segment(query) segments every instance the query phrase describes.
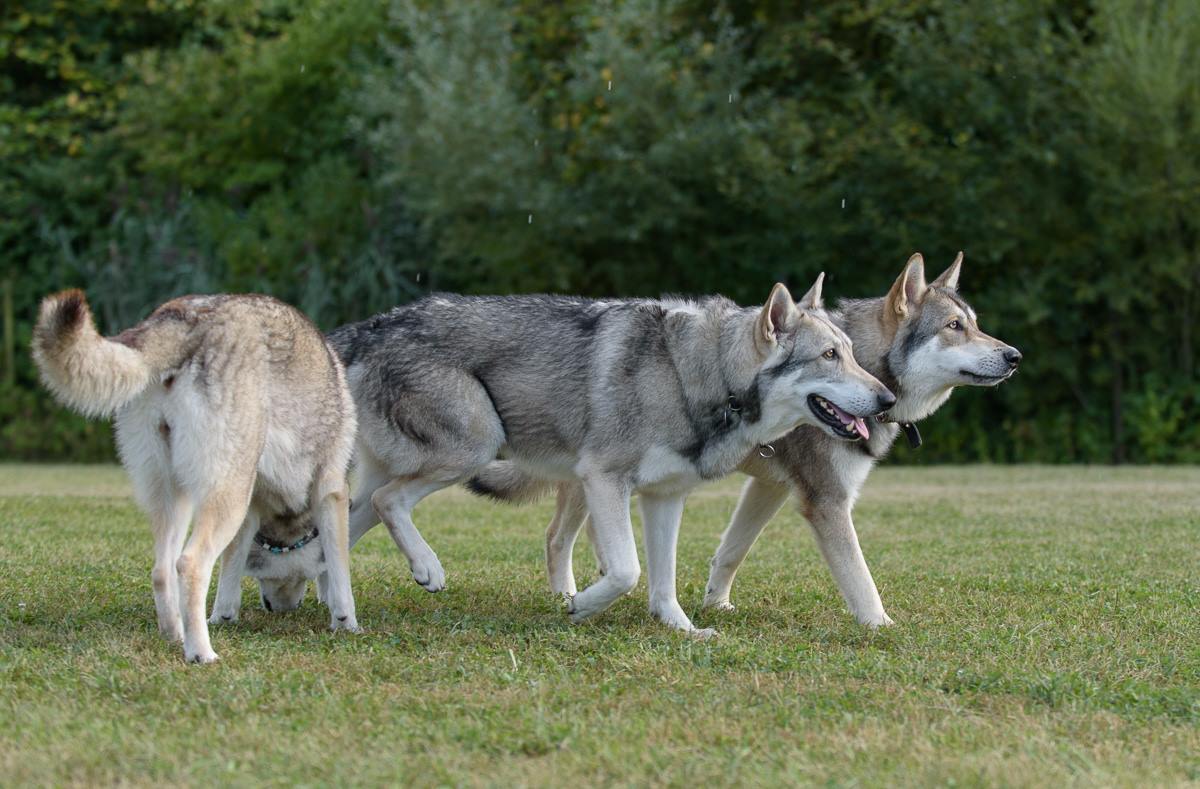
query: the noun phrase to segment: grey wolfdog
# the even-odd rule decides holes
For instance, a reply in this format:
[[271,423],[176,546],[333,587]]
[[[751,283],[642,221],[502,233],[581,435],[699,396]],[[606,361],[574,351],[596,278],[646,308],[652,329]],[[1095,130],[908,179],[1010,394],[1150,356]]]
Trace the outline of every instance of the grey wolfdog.
[[[913,423],[935,412],[958,386],[994,386],[1014,375],[1022,353],[980,330],[974,310],[956,293],[963,259],[961,251],[951,266],[931,284],[926,284],[922,256],[914,254],[885,297],[843,301],[829,317],[852,341],[857,361],[894,391],[896,402],[870,429],[870,435],[853,442],[835,440],[819,429],[804,425],[773,444],[776,454],[768,459],[752,452],[739,468],[751,476],[712,562],[704,606],[732,610],[729,596],[735,573],[764,527],[793,492],[812,527],[821,552],[852,614],[863,624],[873,627],[891,624],[862,553],[851,517],[853,506],[873,465],[887,453],[903,426],[915,443],[920,443]],[[547,532],[546,551],[551,589],[568,595],[575,593],[570,551],[588,511],[578,486],[560,486],[557,512]]]
[[[416,581],[432,592],[444,587],[441,563],[413,525],[410,513],[419,501],[438,489],[469,480],[474,490],[510,500],[544,488],[549,480],[579,480],[594,520],[595,546],[608,572],[572,600],[568,611],[575,622],[598,614],[635,586],[640,571],[629,513],[630,494],[639,490],[644,514],[652,613],[673,628],[695,631],[675,598],[675,546],[685,493],[700,482],[729,474],[755,447],[805,424],[846,439],[866,430],[864,420],[894,405],[892,393],[855,362],[847,336],[823,315],[819,280],[797,305],[783,285],[776,285],[763,308],[741,308],[721,297],[698,300],[604,300],[543,296],[487,297],[433,296],[332,332],[329,338],[345,364],[360,418],[351,519],[351,544],[381,519],[408,560]],[[831,421],[827,408],[846,416]]]
[[277,519],[280,513],[302,513],[318,527],[327,572],[326,587],[332,629],[358,630],[348,568],[348,496],[345,473],[353,446],[355,411],[341,364],[317,328],[297,310],[265,296],[186,296],[163,304],[144,321],[110,339],[98,335],[83,293],[76,289],[44,299],[33,336],[33,354],[47,387],[66,405],[89,416],[115,416],[116,439],[122,461],[132,480],[136,499],[149,516],[154,537],[153,588],[160,632],[171,641],[181,641],[188,662],[215,662],[205,617],[205,601],[216,557],[223,556],[213,622],[236,619],[241,596],[240,579],[260,521]]

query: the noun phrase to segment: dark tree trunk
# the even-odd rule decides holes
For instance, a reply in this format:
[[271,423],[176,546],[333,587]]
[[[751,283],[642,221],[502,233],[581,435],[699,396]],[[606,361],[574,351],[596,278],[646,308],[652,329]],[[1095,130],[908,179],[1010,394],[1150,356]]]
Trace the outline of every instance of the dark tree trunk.
[[1113,438],[1112,457],[1113,464],[1119,465],[1124,463],[1126,459],[1124,440],[1124,428],[1122,403],[1123,397],[1123,371],[1119,331],[1114,327],[1111,334],[1111,358],[1113,369],[1111,389],[1112,403],[1112,434]]

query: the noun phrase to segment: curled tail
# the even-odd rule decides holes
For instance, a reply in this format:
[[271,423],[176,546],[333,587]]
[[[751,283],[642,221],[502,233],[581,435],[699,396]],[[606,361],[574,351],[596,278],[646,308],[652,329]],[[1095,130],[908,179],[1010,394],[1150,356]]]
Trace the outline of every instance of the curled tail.
[[473,477],[466,482],[466,487],[473,493],[499,501],[518,504],[531,502],[536,500],[554,488],[554,483],[534,477],[523,471],[510,461],[493,461],[483,468]]
[[69,290],[44,298],[33,334],[32,353],[44,383],[63,404],[88,416],[109,416],[142,392],[152,380],[154,372],[144,356],[129,346],[102,337],[97,331],[84,294],[81,290]]

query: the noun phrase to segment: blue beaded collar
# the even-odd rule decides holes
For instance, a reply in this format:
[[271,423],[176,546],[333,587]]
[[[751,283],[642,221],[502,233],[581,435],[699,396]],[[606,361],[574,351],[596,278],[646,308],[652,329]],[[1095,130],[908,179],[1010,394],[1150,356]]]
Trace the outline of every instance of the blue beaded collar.
[[273,554],[282,554],[301,549],[307,544],[317,538],[319,534],[318,530],[315,526],[311,531],[299,540],[289,545],[278,543],[267,538],[261,532],[256,534],[254,538],[255,543],[267,550]]

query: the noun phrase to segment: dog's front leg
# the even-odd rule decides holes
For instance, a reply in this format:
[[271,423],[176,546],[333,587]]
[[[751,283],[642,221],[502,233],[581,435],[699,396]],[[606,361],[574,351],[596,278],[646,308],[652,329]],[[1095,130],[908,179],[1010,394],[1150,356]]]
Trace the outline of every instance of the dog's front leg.
[[676,562],[677,540],[685,499],[683,495],[656,496],[643,492],[640,497],[643,521],[649,592],[649,605],[651,614],[669,627],[687,632],[699,637],[706,638],[716,634],[712,628],[697,630],[678,603],[676,592]]
[[[360,484],[352,495],[349,507],[349,519],[348,542],[349,548],[353,549],[356,543],[381,521],[371,502],[371,497],[375,490],[387,483],[389,479],[383,472],[372,466],[363,469]],[[330,594],[328,572],[322,569],[316,580],[317,599],[319,603],[328,604]]]
[[605,610],[636,586],[640,571],[629,511],[630,487],[622,480],[601,473],[583,478],[584,491],[593,526],[594,546],[599,562],[606,572],[597,581],[572,598],[569,609],[572,621],[580,622]]
[[248,513],[238,534],[222,553],[220,571],[212,614],[208,620],[210,624],[219,624],[238,621],[242,594],[241,582],[254,537],[260,526],[259,519],[252,513]]
[[329,488],[322,487],[318,494],[320,498],[315,505],[314,517],[325,558],[326,589],[323,597],[331,612],[331,630],[343,629],[353,632],[361,632],[357,621],[349,568],[349,514],[348,510],[349,496],[344,488],[331,488],[337,483],[333,480]]
[[730,591],[737,571],[763,529],[784,504],[790,492],[788,486],[750,476],[745,484],[738,504],[728,527],[722,536],[720,544],[711,562],[710,573],[703,605],[707,608],[714,607],[720,610],[734,610],[730,600]]
[[812,502],[810,521],[820,550],[851,612],[860,623],[874,628],[894,624],[886,612],[860,547],[851,517],[849,501],[832,502]]

